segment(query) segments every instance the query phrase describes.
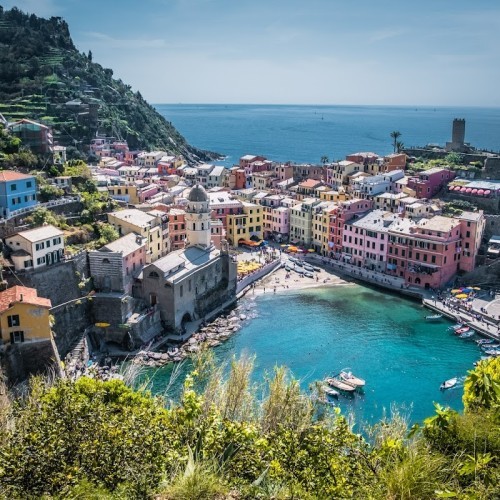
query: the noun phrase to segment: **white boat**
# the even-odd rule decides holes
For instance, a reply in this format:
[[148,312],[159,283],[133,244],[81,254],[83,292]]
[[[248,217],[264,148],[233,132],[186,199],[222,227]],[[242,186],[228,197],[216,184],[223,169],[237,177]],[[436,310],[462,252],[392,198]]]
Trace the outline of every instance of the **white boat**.
[[458,380],[458,378],[456,377],[454,377],[443,382],[440,387],[440,390],[444,390],[449,389],[453,387],[457,384]]
[[356,388],[365,386],[365,380],[359,378],[353,375],[352,372],[344,370],[340,372],[339,377],[340,379],[348,384],[353,386]]
[[312,278],[315,276],[312,273],[306,270],[306,271],[303,272],[303,275],[306,277]]
[[485,338],[477,340],[476,339],[476,343],[481,346],[483,345],[494,344],[495,342],[495,340],[493,339],[483,339]]
[[474,330],[470,330],[468,331],[463,333],[459,335],[459,338],[464,339],[472,337],[475,333],[475,331]]
[[303,267],[306,271],[313,272],[314,270],[314,268],[308,264],[304,263]]
[[326,394],[332,397],[338,398],[340,394],[339,392],[327,386],[323,386],[322,389],[325,393]]
[[441,319],[444,316],[441,314],[436,314],[432,315],[429,315],[425,317],[426,320],[433,321]]
[[329,377],[325,381],[329,386],[333,387],[342,391],[351,392],[355,391],[356,389],[357,388],[352,385],[348,384],[343,381],[333,377]]

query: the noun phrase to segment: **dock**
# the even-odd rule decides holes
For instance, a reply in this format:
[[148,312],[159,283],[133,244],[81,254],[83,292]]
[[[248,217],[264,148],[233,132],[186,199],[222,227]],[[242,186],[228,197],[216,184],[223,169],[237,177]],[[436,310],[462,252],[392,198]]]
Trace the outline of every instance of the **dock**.
[[429,309],[438,313],[442,314],[452,320],[463,323],[473,329],[478,333],[489,338],[500,341],[500,328],[499,324],[489,317],[484,315],[478,320],[475,314],[461,309],[458,310],[446,305],[441,301],[433,299],[423,299],[422,304]]

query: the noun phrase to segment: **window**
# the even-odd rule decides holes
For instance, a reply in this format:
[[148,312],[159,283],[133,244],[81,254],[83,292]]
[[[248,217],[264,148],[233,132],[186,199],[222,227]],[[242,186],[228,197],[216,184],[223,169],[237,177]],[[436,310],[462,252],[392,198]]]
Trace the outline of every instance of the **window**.
[[22,331],[16,331],[10,333],[11,342],[12,344],[16,343],[20,343],[24,342],[24,332]]
[[49,248],[51,245],[51,243],[49,239],[46,243],[47,248]]
[[9,315],[8,318],[8,326],[11,327],[20,326],[20,322],[19,315]]
[[11,184],[11,191],[16,191],[17,189],[17,185],[15,184]]
[[26,188],[31,188],[32,186],[32,181],[27,181],[26,186],[28,187]]

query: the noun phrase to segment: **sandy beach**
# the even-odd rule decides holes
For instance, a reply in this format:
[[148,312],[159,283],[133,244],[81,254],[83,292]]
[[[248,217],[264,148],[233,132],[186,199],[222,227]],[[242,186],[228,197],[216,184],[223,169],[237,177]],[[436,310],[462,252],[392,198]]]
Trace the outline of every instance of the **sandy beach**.
[[330,270],[321,268],[313,273],[314,277],[311,278],[300,275],[294,271],[287,271],[282,267],[255,283],[255,287],[250,289],[247,293],[253,294],[276,293],[282,293],[287,291],[318,287],[330,286],[353,285],[353,282],[340,277]]

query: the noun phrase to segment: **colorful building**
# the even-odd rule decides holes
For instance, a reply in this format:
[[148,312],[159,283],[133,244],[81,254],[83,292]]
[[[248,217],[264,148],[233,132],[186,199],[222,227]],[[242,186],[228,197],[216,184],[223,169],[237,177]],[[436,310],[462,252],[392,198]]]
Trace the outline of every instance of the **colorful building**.
[[227,239],[230,244],[237,246],[244,240],[251,240],[252,238],[260,240],[263,239],[263,208],[262,206],[246,202],[241,202],[241,213],[236,215],[227,215],[227,230],[226,228]]
[[462,250],[462,256],[460,260],[460,270],[467,272],[474,270],[477,256],[484,232],[486,224],[486,220],[482,210],[475,212],[462,212],[462,214],[456,217],[461,222]]
[[436,167],[419,173],[415,177],[410,177],[407,184],[408,188],[414,190],[417,198],[423,198],[428,199],[434,196],[455,177],[455,172],[445,168]]
[[32,207],[37,204],[36,195],[37,189],[35,177],[10,170],[5,170],[0,172],[0,216],[7,218],[11,217],[12,212]]
[[6,238],[6,243],[12,252],[11,257],[15,267],[16,271],[36,269],[60,262],[64,257],[64,232],[50,224],[33,229],[20,232]]
[[3,345],[51,340],[50,312],[51,305],[51,301],[46,298],[38,297],[36,289],[20,286],[15,286],[0,292],[0,323],[1,339]]

